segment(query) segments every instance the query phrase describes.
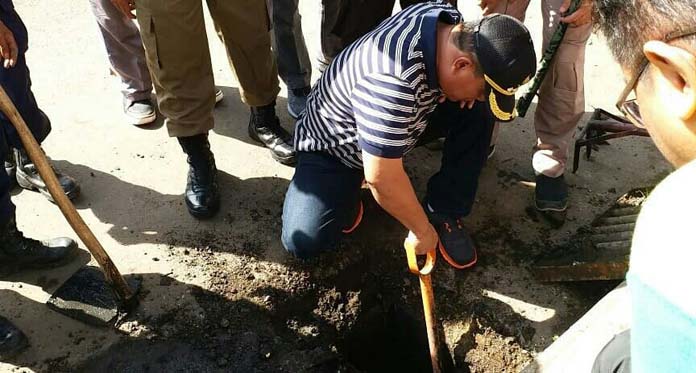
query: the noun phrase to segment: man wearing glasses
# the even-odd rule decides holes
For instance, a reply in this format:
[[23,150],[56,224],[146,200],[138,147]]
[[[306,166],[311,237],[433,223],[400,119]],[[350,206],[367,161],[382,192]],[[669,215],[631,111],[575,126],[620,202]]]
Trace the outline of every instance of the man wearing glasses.
[[622,113],[636,125],[647,129],[659,150],[678,169],[656,187],[644,205],[636,225],[631,253],[630,268],[627,279],[632,301],[632,319],[630,332],[619,334],[604,349],[595,363],[594,372],[693,372],[696,366],[696,297],[694,292],[696,252],[693,233],[694,225],[693,212],[696,207],[696,122],[696,0],[596,0],[596,20],[617,60],[621,65],[628,84],[616,104]]

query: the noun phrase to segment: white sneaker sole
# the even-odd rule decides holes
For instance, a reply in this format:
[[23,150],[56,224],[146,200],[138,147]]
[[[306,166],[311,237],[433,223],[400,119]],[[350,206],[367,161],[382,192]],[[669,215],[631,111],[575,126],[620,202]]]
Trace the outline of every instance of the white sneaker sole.
[[224,96],[222,90],[218,89],[216,89],[215,96],[215,104],[217,104],[223,100]]
[[127,114],[126,115],[126,116],[131,124],[135,126],[140,126],[147,125],[152,123],[156,120],[157,116],[156,112],[154,112],[150,115],[141,117],[134,117]]

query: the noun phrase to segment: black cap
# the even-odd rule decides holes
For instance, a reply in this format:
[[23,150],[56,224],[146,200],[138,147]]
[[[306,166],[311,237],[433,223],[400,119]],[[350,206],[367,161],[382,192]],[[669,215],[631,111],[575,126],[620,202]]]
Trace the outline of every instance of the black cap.
[[529,81],[534,75],[536,71],[536,56],[532,40],[528,30],[521,22],[510,16],[498,14],[493,14],[482,18],[474,32],[475,50],[487,84],[487,96],[490,109],[498,121],[510,121],[516,117],[515,104],[515,94],[518,88]]

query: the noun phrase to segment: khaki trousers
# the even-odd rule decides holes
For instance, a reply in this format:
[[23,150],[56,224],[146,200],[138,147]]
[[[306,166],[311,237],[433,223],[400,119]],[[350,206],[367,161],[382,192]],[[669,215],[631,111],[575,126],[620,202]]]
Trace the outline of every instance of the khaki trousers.
[[[585,47],[592,30],[591,23],[578,27],[569,27],[539,91],[539,99],[535,114],[535,126],[537,141],[532,161],[535,172],[551,177],[556,177],[564,173],[570,146],[576,126],[583,114],[585,106],[584,95],[584,73]],[[543,44],[542,51],[546,48],[559,22],[560,16],[558,11],[564,0],[541,0],[543,20]],[[518,0],[512,3],[501,1],[495,12],[511,15],[523,22],[530,0]]]
[[[185,137],[204,133],[213,128],[214,82],[207,36],[204,21],[202,0],[136,0],[137,15],[147,59],[160,110],[165,117],[169,135],[175,137]],[[259,0],[207,0],[207,6],[213,18],[218,35],[225,46],[230,64],[240,83],[241,100],[250,106],[261,106],[269,104],[275,100],[280,88],[277,75],[277,68],[271,51],[270,26],[266,2]]]

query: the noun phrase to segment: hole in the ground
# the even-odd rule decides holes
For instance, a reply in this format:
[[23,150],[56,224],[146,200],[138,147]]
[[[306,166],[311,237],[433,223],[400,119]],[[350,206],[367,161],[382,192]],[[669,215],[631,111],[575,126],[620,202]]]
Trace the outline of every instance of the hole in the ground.
[[[363,311],[350,331],[342,340],[338,347],[341,353],[347,361],[361,371],[370,372],[432,372],[426,330],[423,319],[412,312],[396,305],[376,305]],[[444,343],[441,343],[439,354],[442,372],[452,372],[454,368],[450,354]]]

